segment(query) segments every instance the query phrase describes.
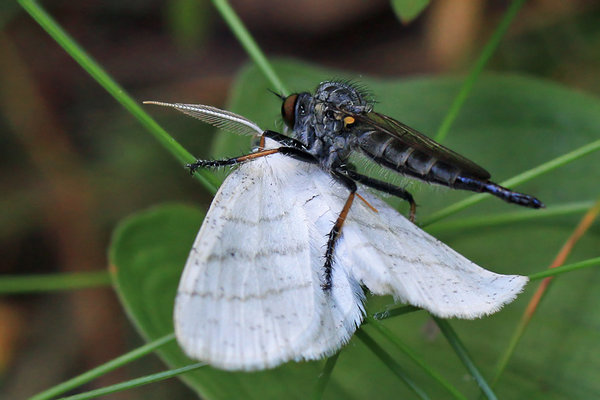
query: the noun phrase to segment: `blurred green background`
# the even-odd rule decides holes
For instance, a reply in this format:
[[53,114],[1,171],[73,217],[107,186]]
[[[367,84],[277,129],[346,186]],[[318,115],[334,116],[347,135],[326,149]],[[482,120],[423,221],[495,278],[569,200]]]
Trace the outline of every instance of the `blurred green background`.
[[[164,202],[181,202],[206,208],[212,197],[91,78],[15,3],[5,1],[0,7],[0,231],[0,274],[22,274],[101,270],[107,267],[107,249],[114,226],[128,215]],[[341,71],[355,77],[395,78],[466,74],[505,11],[509,2],[466,1],[434,2],[411,24],[400,24],[387,1],[308,1],[292,13],[288,3],[279,1],[231,1],[247,27],[269,57],[282,56]],[[44,7],[135,99],[203,103],[225,108],[233,104],[243,108],[243,100],[229,98],[240,71],[249,59],[208,0],[178,0],[174,1],[86,2],[46,1]],[[142,344],[111,288],[62,293],[0,297],[0,398],[25,398]],[[524,5],[486,70],[501,73],[520,73],[554,82],[595,97],[600,93],[600,3],[596,1],[545,1],[530,1]],[[169,110],[148,109],[189,150],[199,157],[209,157],[214,130]],[[192,393],[176,379],[116,395],[111,398],[188,398]],[[153,356],[86,385],[87,390],[163,369],[164,365]],[[263,111],[266,123],[279,121],[277,105]],[[573,149],[569,133],[551,143],[558,148]],[[414,102],[442,113],[441,105],[420,100]],[[584,181],[597,186],[598,167]],[[540,241],[546,233],[554,238],[550,221],[547,232],[537,230]],[[500,173],[503,179],[521,171],[509,169]],[[511,235],[510,227],[495,231],[493,235]],[[418,126],[433,135],[436,124]],[[478,254],[467,238],[462,248]],[[475,159],[486,167],[485,157],[479,153]],[[452,197],[444,197],[436,202],[450,204]],[[564,201],[589,200],[573,198],[564,193]],[[389,102],[380,109],[393,114]],[[450,135],[460,149],[468,148]],[[585,321],[597,330],[597,320]],[[248,149],[239,144],[239,154]]]

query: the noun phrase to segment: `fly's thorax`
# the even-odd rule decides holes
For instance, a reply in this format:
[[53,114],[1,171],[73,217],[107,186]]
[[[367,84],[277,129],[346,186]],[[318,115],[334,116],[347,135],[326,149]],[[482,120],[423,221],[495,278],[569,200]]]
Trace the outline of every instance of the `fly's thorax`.
[[324,81],[317,88],[314,97],[317,102],[330,103],[328,104],[334,105],[340,110],[344,110],[352,114],[356,114],[372,111],[372,103],[366,99],[366,95],[357,87],[348,82],[334,81]]
[[284,99],[282,106],[282,116],[287,125],[292,131],[292,136],[303,143],[309,153],[316,157],[325,168],[330,168],[344,163],[357,145],[357,131],[355,125],[355,115],[366,113],[372,111],[372,105],[358,88],[346,82],[328,81],[321,83],[316,90],[314,96],[306,92],[291,95]]

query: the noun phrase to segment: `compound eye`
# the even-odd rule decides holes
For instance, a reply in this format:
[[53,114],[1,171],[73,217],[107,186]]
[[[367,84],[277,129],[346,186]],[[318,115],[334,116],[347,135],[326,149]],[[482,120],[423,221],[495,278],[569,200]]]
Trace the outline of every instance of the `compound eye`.
[[292,94],[286,98],[283,102],[281,109],[282,116],[284,121],[288,127],[293,128],[295,121],[295,111],[296,105],[298,98],[298,94]]

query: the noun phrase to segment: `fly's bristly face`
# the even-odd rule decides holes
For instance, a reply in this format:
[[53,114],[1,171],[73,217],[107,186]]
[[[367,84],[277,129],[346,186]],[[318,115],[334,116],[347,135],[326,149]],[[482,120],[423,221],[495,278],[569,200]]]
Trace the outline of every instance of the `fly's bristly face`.
[[282,107],[283,118],[287,125],[292,131],[293,137],[306,145],[308,152],[320,160],[322,165],[328,168],[344,162],[357,143],[356,115],[369,113],[372,109],[372,103],[366,100],[366,95],[358,88],[347,82],[335,81],[327,81],[321,83],[316,90],[314,96],[306,92],[289,96],[284,101]]

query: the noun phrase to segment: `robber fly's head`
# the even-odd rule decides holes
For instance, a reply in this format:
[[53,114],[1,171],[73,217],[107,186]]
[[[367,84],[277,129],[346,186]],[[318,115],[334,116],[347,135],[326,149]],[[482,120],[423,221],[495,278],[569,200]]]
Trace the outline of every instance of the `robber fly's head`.
[[348,82],[334,81],[324,81],[317,87],[314,96],[307,92],[291,95],[284,99],[282,106],[282,116],[287,126],[298,136],[305,136],[300,133],[312,128],[317,136],[338,135],[349,131],[355,123],[354,115],[370,112],[373,108],[371,102],[367,101],[361,90]]

